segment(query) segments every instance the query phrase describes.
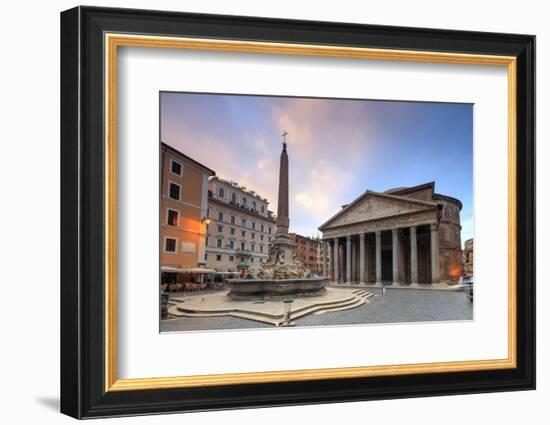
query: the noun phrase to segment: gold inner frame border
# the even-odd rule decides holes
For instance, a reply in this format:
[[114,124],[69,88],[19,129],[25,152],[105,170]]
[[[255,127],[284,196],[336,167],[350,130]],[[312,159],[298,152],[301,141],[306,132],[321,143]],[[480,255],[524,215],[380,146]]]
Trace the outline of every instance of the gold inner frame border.
[[[516,341],[517,324],[516,319],[517,252],[516,215],[516,157],[517,153],[516,110],[516,57],[505,56],[385,49],[378,49],[324,45],[294,44],[283,43],[137,35],[106,33],[104,37],[105,55],[104,69],[105,73],[105,121],[104,136],[105,158],[105,259],[104,287],[105,291],[105,354],[105,364],[104,375],[105,391],[128,391],[264,383],[404,375],[427,373],[442,373],[507,369],[515,368],[517,364]],[[120,46],[133,47],[162,48],[270,54],[331,57],[418,62],[502,66],[507,67],[508,79],[508,357],[503,359],[370,366],[276,371],[163,377],[117,379],[116,270],[117,261],[116,250],[116,183],[117,63],[117,51]]]

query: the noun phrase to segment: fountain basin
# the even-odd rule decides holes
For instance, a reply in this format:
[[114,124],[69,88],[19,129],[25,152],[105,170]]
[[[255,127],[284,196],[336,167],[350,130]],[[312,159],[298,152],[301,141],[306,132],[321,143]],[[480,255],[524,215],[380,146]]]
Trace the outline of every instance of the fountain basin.
[[327,279],[323,277],[315,277],[311,278],[272,279],[232,279],[228,280],[230,290],[228,296],[236,300],[270,300],[283,299],[291,297],[299,297],[318,296],[324,294],[326,290]]

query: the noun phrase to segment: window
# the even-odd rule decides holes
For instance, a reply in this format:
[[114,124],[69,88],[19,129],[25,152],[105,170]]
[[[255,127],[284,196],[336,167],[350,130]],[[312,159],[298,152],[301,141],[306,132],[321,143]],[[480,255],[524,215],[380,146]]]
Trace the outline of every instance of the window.
[[261,205],[261,212],[264,213],[265,213],[265,206],[263,205]]
[[250,260],[251,263],[255,262],[254,261],[254,257],[251,257]]
[[243,207],[245,207],[246,209],[247,205],[247,198],[245,197],[242,198],[242,203]]
[[263,241],[264,239],[264,235],[260,235],[260,240]]
[[254,222],[252,222],[252,228],[254,231],[256,227],[256,223]]
[[173,174],[180,176],[182,175],[182,165],[176,161],[172,159],[170,169]]
[[231,235],[235,235],[235,228],[230,228],[230,233]]
[[224,198],[224,188],[222,187],[221,186],[218,190],[218,194],[220,198]]
[[244,231],[245,230],[241,231],[241,236],[244,238],[246,236],[246,232]]
[[269,244],[270,242],[271,244],[272,239],[270,236],[268,239]]
[[230,240],[229,244],[230,248],[230,249],[234,249],[234,240]]
[[229,261],[232,262],[234,261],[234,256],[229,256]]
[[243,250],[244,252],[245,248],[245,242],[241,242],[241,250]]
[[251,238],[254,239],[255,239],[255,233],[251,233]]
[[217,248],[222,248],[223,239],[217,239]]
[[252,205],[253,211],[256,211],[257,209],[257,205],[256,201],[253,201]]
[[255,245],[253,243],[249,246],[251,246],[251,252],[255,252]]
[[242,219],[242,227],[246,227],[246,219]]
[[235,216],[231,216],[231,220],[230,218],[231,224],[233,224],[234,226],[235,222]]
[[169,197],[175,200],[180,200],[180,187],[178,184],[171,182],[169,182]]
[[260,245],[260,253],[264,254],[263,253],[264,251],[264,246],[262,245]]
[[218,225],[217,228],[218,233],[222,233],[223,231],[223,225]]
[[264,224],[261,224],[260,228],[261,232],[264,232]]
[[167,224],[173,226],[177,226],[178,224],[178,216],[179,214],[177,210],[168,209],[167,220]]
[[218,219],[219,221],[223,221],[224,215],[222,211],[219,211],[218,214]]
[[165,252],[176,252],[177,242],[177,240],[173,238],[166,238],[165,241]]
[[272,233],[272,229],[271,226],[269,226],[268,231],[269,235],[270,234]]
[[216,261],[221,261],[222,257],[223,256],[219,254],[217,255],[216,256]]
[[208,237],[206,237],[205,240],[205,245],[208,246]]
[[234,204],[236,204],[236,195],[233,191],[231,198],[231,202]]

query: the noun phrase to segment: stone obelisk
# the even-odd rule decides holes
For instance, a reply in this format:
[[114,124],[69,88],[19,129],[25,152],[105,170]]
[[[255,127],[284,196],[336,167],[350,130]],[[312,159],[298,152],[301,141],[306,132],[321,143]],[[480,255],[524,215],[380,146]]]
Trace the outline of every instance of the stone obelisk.
[[283,149],[280,156],[279,183],[278,192],[277,218],[276,223],[277,227],[275,237],[273,244],[279,248],[284,254],[284,263],[289,264],[293,259],[293,252],[294,242],[290,239],[288,234],[289,224],[289,188],[288,165],[288,159],[286,137],[287,133],[286,130],[283,134]]

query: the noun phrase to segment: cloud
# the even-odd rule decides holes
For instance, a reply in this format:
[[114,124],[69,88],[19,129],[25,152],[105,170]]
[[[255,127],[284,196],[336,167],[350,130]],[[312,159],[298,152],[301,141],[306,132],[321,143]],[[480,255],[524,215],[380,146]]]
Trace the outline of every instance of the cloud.
[[[308,235],[315,234],[319,226],[367,189],[379,190],[436,180],[439,188],[445,181],[450,189],[445,193],[453,196],[456,187],[464,190],[463,203],[471,196],[471,174],[466,167],[456,167],[453,181],[448,169],[438,170],[438,166],[451,156],[454,161],[471,162],[471,150],[465,149],[471,141],[471,134],[455,130],[470,128],[467,120],[460,121],[454,111],[451,120],[440,113],[442,106],[409,102],[383,102],[274,97],[185,94],[181,93],[162,97],[162,140],[216,171],[218,176],[236,181],[268,199],[271,210],[276,211],[280,152],[283,130],[288,132],[290,224],[291,230]],[[463,216],[463,234],[468,234],[467,216]],[[464,108],[464,118],[472,112]]]

